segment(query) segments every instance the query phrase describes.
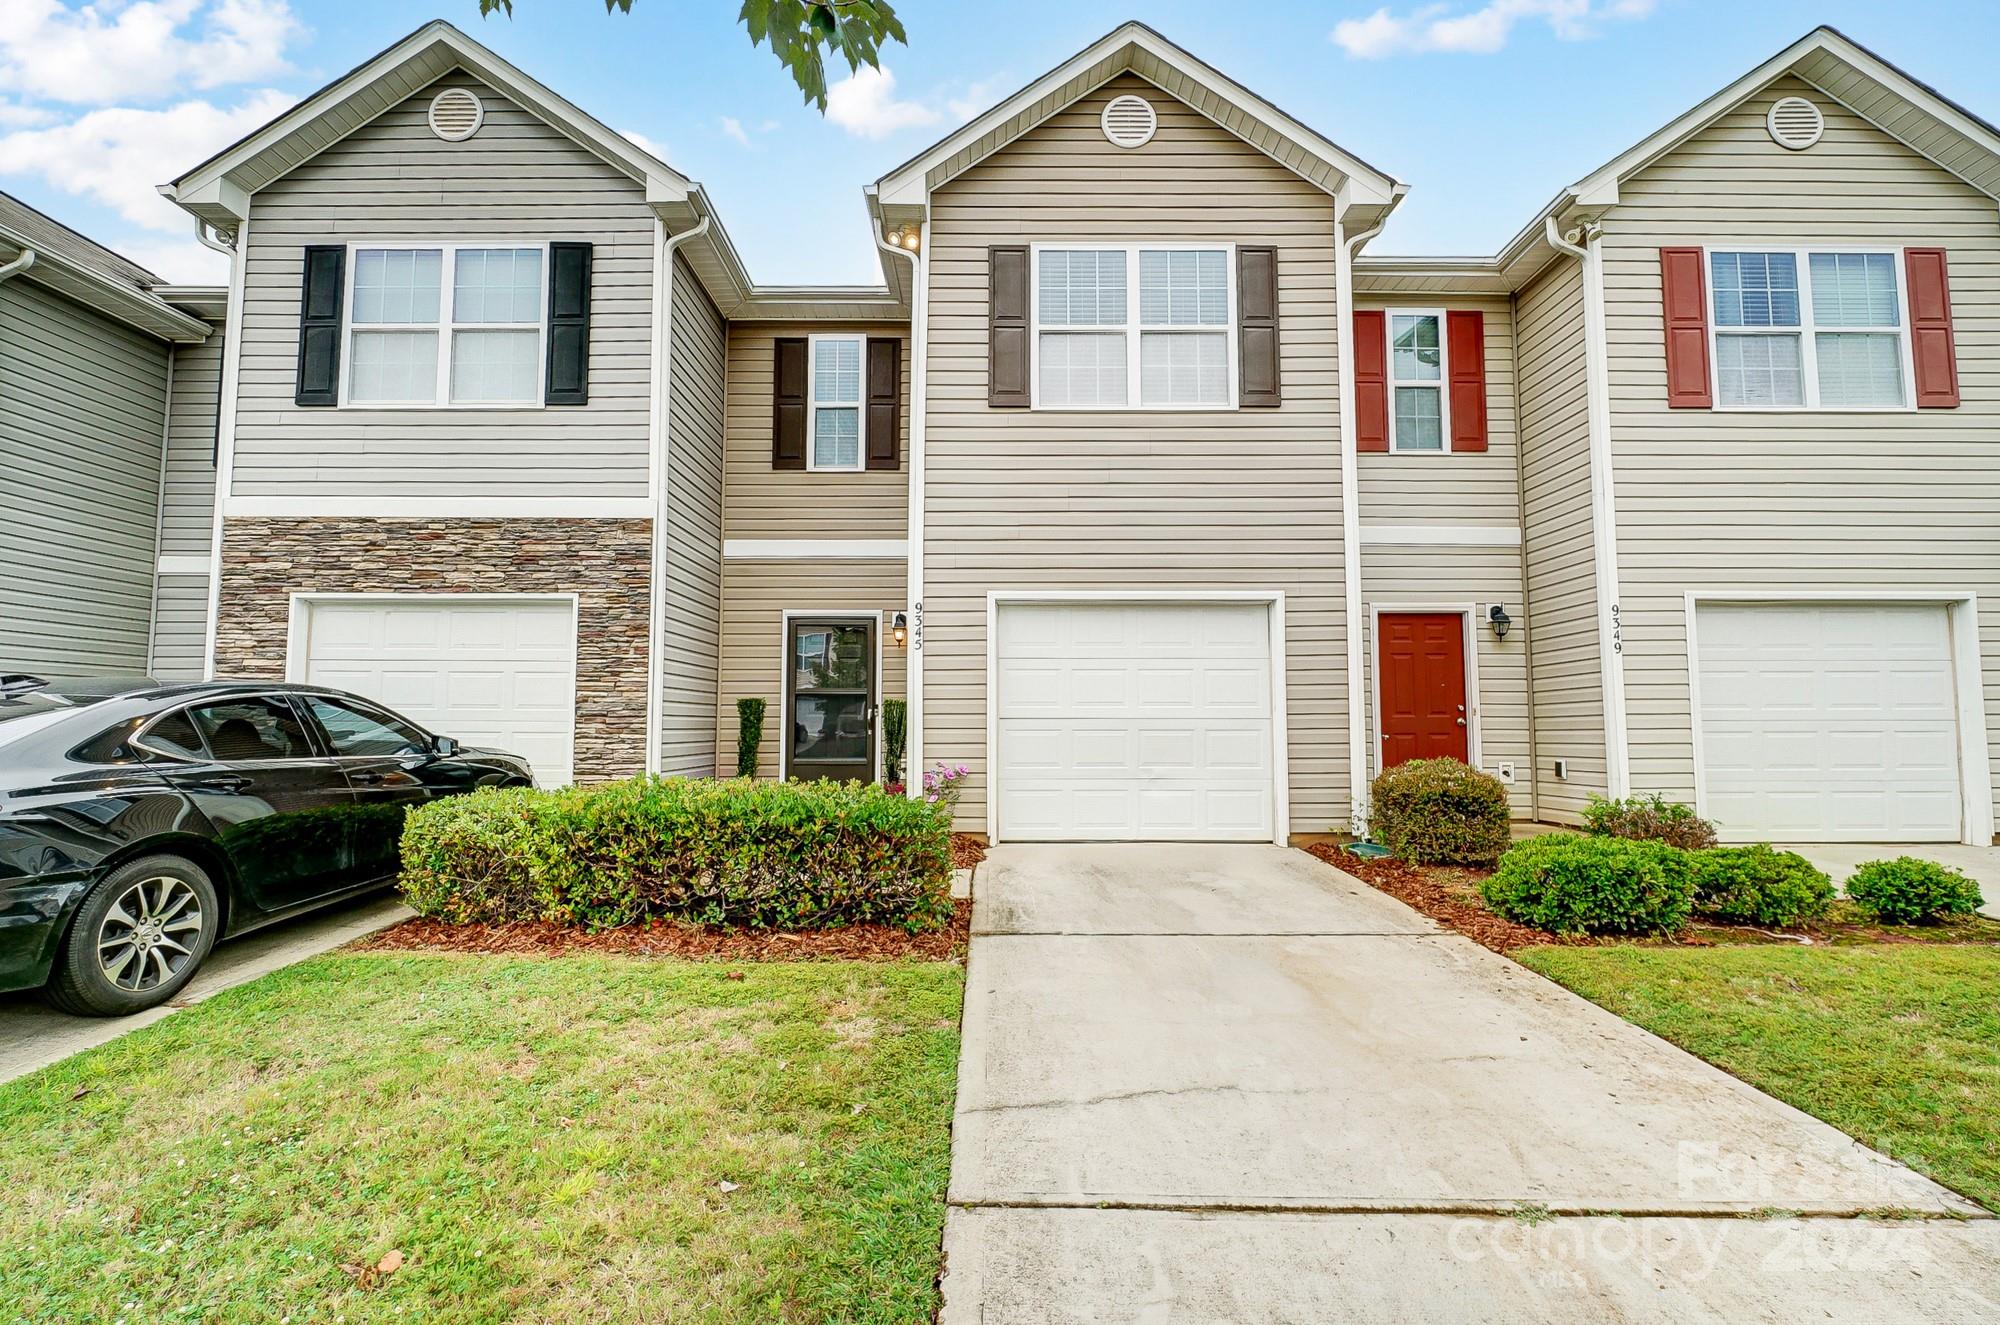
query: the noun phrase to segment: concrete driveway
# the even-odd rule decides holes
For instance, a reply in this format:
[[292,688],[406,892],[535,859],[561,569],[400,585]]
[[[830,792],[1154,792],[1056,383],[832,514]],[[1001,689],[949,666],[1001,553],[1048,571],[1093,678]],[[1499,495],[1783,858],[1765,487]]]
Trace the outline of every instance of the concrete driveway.
[[1846,879],[1863,863],[1908,855],[1953,867],[1968,875],[1979,885],[1983,898],[1982,913],[2000,918],[2000,846],[1956,844],[1846,844],[1815,843],[1783,846],[1804,856],[1844,890]]
[[[2000,1222],[1924,1178],[1295,850],[1178,846],[998,847],[978,872],[946,1239],[947,1325],[1041,1322],[1500,1321],[1963,1321],[2000,1319]],[[1926,1216],[1887,1222],[1856,1217],[1890,1209]]]

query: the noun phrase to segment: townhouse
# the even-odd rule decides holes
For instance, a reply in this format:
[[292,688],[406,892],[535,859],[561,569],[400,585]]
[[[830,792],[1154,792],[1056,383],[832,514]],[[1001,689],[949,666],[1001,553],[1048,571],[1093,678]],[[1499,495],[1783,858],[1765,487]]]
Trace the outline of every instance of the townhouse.
[[765,775],[879,777],[884,699],[908,700],[908,761],[968,764],[960,827],[1002,839],[1287,838],[1359,827],[1371,776],[1409,757],[1455,755],[1504,779],[1518,818],[1573,823],[1590,795],[1656,791],[1695,803],[1733,838],[1993,841],[2000,657],[2000,467],[1993,462],[2000,132],[1832,30],[1820,28],[1555,198],[1492,258],[1371,256],[1408,187],[1140,24],[1126,24],[865,189],[883,280],[869,287],[771,287],[752,283],[701,187],[445,23],[432,23],[166,188],[234,259],[212,371],[215,456],[168,447],[166,486],[217,497],[161,518],[158,615],[200,596],[201,638],[155,634],[155,671],[288,676],[367,692],[455,735],[519,748],[548,780],[732,770],[738,698],[766,699]]

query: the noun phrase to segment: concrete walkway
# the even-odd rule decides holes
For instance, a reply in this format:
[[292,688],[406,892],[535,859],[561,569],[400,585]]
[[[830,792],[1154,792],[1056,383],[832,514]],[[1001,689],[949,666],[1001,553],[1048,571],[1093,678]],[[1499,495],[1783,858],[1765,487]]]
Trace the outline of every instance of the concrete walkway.
[[[1988,1321],[2000,1318],[2000,1226],[1958,1196],[1299,852],[1277,847],[998,847],[978,872],[947,1226],[946,1323],[1376,1321]],[[1932,1216],[1884,1222],[1855,1216],[1890,1209]]]
[[1908,855],[1943,864],[1964,872],[1979,885],[1983,898],[1982,913],[2000,918],[2000,846],[1956,844],[1896,844],[1892,845],[1815,843],[1788,845],[1781,848],[1799,853],[1831,877],[1836,885],[1843,888],[1848,877],[1863,863]]
[[232,986],[330,950],[409,917],[415,913],[386,893],[376,893],[218,944],[194,979],[167,1005],[131,1016],[111,1018],[78,1017],[54,1010],[33,993],[0,994],[0,1082],[11,1080],[150,1024]]

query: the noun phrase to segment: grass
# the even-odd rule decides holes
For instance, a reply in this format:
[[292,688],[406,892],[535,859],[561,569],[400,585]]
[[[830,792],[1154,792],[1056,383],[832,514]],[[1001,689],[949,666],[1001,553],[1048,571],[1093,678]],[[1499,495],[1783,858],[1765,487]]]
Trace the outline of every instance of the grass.
[[[138,1322],[541,1322],[930,1321],[935,1305],[963,971],[945,963],[729,965],[575,957],[535,959],[343,953],[322,958],[228,992],[92,1052],[0,1088],[0,1320]],[[374,1271],[399,1250],[401,1268]]]
[[1850,947],[1739,946],[1701,949],[1630,946],[1538,947],[1519,950],[1513,956],[1560,983],[2000,1213],[2000,954],[1990,947],[1882,944]]

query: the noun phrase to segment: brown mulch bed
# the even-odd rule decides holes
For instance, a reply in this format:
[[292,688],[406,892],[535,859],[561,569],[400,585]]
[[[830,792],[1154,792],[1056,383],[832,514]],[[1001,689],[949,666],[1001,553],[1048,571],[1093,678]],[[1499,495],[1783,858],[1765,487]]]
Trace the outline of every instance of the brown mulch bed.
[[1400,900],[1422,914],[1496,952],[1505,953],[1520,947],[1565,942],[1558,936],[1502,918],[1488,910],[1475,891],[1484,871],[1416,867],[1391,859],[1366,859],[1349,855],[1333,842],[1315,842],[1302,848],[1310,854]]
[[967,869],[974,868],[985,859],[986,849],[979,839],[972,834],[954,833],[951,839],[951,847],[954,869]]
[[971,902],[959,900],[950,925],[933,932],[911,934],[893,926],[863,925],[821,930],[789,931],[716,928],[665,921],[596,932],[544,922],[456,925],[418,916],[355,942],[351,948],[363,951],[415,951],[550,956],[576,953],[712,961],[949,961],[962,959],[970,936]]

